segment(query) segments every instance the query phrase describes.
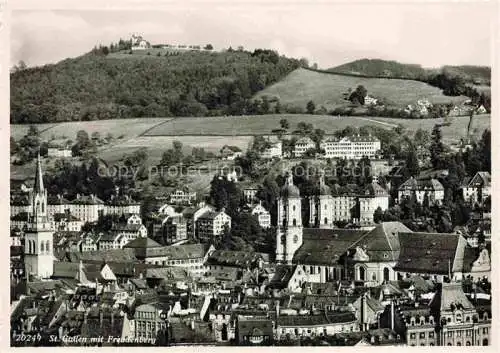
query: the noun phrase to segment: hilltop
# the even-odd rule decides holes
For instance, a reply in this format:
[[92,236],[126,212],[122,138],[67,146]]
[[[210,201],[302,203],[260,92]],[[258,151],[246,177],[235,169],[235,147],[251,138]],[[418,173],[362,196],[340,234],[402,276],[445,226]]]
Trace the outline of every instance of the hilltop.
[[278,81],[300,66],[299,61],[281,56],[270,50],[212,52],[159,53],[133,56],[131,51],[110,52],[96,49],[75,59],[68,59],[52,65],[16,70],[10,74],[11,88],[11,123],[43,123],[86,120],[85,121],[124,118],[183,116],[198,116],[252,113],[259,107],[249,100],[257,92]]
[[423,68],[422,65],[401,63],[396,61],[392,61],[379,59],[360,59],[326,70],[331,72],[358,75],[362,76],[413,79],[427,82],[430,76],[442,73],[446,73],[452,76],[458,76],[462,78],[468,83],[475,84],[490,85],[491,79],[491,68],[484,66],[474,66],[470,65],[454,66],[444,66],[440,68],[432,69]]

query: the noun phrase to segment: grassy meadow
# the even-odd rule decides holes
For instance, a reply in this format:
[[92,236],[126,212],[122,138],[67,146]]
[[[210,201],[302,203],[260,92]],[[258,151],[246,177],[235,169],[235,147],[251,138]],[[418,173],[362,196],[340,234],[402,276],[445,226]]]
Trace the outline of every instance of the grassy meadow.
[[297,69],[275,84],[256,94],[257,98],[264,96],[279,98],[281,103],[297,107],[305,108],[308,101],[313,100],[317,107],[323,106],[330,109],[347,104],[342,95],[350,89],[354,89],[359,85],[363,85],[367,90],[370,96],[382,99],[389,106],[404,106],[415,103],[419,99],[426,98],[432,103],[455,103],[465,101],[468,97],[455,97],[445,96],[440,89],[421,82],[411,80],[397,79],[365,78],[317,72],[305,69]]

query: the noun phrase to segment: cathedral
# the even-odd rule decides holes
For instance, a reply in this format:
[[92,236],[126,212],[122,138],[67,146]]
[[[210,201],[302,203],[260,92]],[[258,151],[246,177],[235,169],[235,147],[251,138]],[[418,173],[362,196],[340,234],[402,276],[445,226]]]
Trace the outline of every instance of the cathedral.
[[[289,282],[292,287],[298,288],[306,282],[324,283],[333,281],[344,280],[361,282],[366,286],[376,286],[388,281],[392,281],[416,274],[427,276],[443,283],[445,278],[459,280],[465,276],[479,277],[485,273],[484,268],[490,268],[486,256],[478,257],[460,234],[441,234],[413,232],[400,222],[385,222],[358,229],[345,229],[333,228],[334,220],[332,209],[336,207],[332,200],[329,187],[325,185],[323,177],[320,178],[319,193],[311,202],[311,215],[316,219],[307,227],[303,227],[301,208],[301,197],[299,189],[293,182],[293,175],[289,173],[278,200],[278,220],[276,238],[276,262],[289,269],[293,274]],[[372,184],[367,189],[372,192],[371,199],[385,195],[385,190],[377,188],[377,184]]]
[[54,232],[48,215],[47,206],[47,191],[44,187],[40,156],[38,155],[35,179],[34,185],[29,197],[30,203],[29,219],[24,234],[25,269],[27,276],[31,275],[40,278],[50,278],[53,273],[53,264],[54,260],[53,249],[53,236]]

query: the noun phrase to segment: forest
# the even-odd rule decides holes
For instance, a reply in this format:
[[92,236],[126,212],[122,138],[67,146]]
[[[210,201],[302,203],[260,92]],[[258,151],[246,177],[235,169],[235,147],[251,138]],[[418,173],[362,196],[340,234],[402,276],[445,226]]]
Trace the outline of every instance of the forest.
[[188,52],[180,54],[141,56],[123,50],[121,57],[112,57],[117,47],[96,47],[89,53],[74,59],[67,59],[55,64],[29,68],[19,65],[11,73],[11,123],[39,123],[73,121],[85,121],[139,117],[202,116],[237,115],[259,113],[259,104],[250,100],[255,93],[276,82],[301,65],[299,60],[291,59],[281,56],[275,51],[258,49],[252,52],[230,49],[223,52]]

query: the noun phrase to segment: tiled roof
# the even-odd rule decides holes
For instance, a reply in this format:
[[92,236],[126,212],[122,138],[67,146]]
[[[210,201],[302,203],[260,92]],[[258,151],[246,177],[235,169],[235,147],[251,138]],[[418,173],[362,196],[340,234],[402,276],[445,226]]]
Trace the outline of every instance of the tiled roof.
[[137,232],[143,226],[140,224],[136,224],[120,223],[116,223],[112,225],[111,231],[116,232]]
[[146,278],[160,278],[168,280],[183,280],[187,279],[188,275],[187,271],[180,267],[165,267],[163,268],[148,268],[146,271]]
[[268,319],[261,319],[261,320],[254,318],[247,318],[243,316],[239,316],[237,323],[238,333],[241,338],[244,336],[262,336],[260,335],[269,336],[272,338],[273,334],[273,322]]
[[385,196],[389,196],[387,190],[386,190],[378,184],[376,183],[371,183],[365,187],[365,189],[361,195],[362,196],[379,196],[377,197]]
[[10,204],[14,206],[27,206],[31,204],[27,195],[19,195],[17,196],[11,197]]
[[314,144],[314,142],[311,138],[307,137],[303,137],[299,139],[295,142],[296,146],[298,144],[305,144],[307,145]]
[[395,268],[395,270],[406,272],[415,273],[447,274],[450,272],[461,272],[463,269],[463,256],[466,244],[466,240],[461,236],[457,234],[435,233],[399,233],[400,251],[399,259]]
[[282,315],[277,318],[277,326],[297,326],[301,327],[308,326],[313,326],[344,323],[350,323],[356,321],[356,318],[354,314],[349,312],[335,312],[331,313],[316,315],[309,315],[305,316],[301,315],[294,315],[286,316]]
[[412,177],[405,182],[397,189],[399,190],[426,191],[424,190],[435,191],[440,191],[445,190],[443,186],[438,180],[434,179],[416,179]]
[[216,250],[209,256],[207,260],[208,264],[213,264],[229,266],[242,267],[247,267],[257,262],[259,258],[261,258],[260,254],[253,252],[238,251],[222,250]]
[[282,265],[275,266],[276,267],[274,275],[270,282],[269,286],[275,288],[283,288],[287,286],[295,271],[297,267],[298,266]]
[[337,264],[340,258],[351,246],[362,238],[367,233],[365,230],[333,229],[303,228],[303,244],[294,255],[293,259],[293,263],[300,264],[307,264],[330,265]]
[[473,304],[469,301],[464,292],[461,283],[442,283],[442,287],[440,291],[439,290],[433,299],[431,305],[435,307],[438,303],[439,305],[440,312],[445,311],[453,310],[452,307],[462,306],[465,310],[474,308]]
[[73,262],[61,262],[57,261],[59,262],[54,262],[54,270],[53,277],[56,278],[76,278],[77,275],[79,271],[79,263]]
[[77,252],[71,252],[67,253],[68,259],[72,262],[77,262],[81,260],[85,262],[91,260],[103,262],[133,262],[137,261],[134,249],[126,248],[128,249],[113,249],[101,251]]
[[13,221],[27,222],[29,219],[29,213],[27,212],[21,212],[11,217],[12,222]]
[[70,203],[73,203],[71,204],[91,205],[99,205],[99,204],[103,205],[104,203],[103,201],[94,195],[80,195]]
[[187,245],[168,246],[153,248],[148,248],[146,252],[146,257],[166,257],[170,260],[176,260],[198,258],[203,258],[208,250],[209,246],[205,244],[185,244]]
[[383,222],[370,231],[358,242],[353,246],[362,248],[369,257],[369,262],[378,262],[397,261],[399,256],[400,248],[398,233],[403,232],[410,232],[412,231],[400,222]]
[[140,237],[131,241],[124,246],[124,248],[150,248],[161,247],[161,245],[155,241],[147,237]]

